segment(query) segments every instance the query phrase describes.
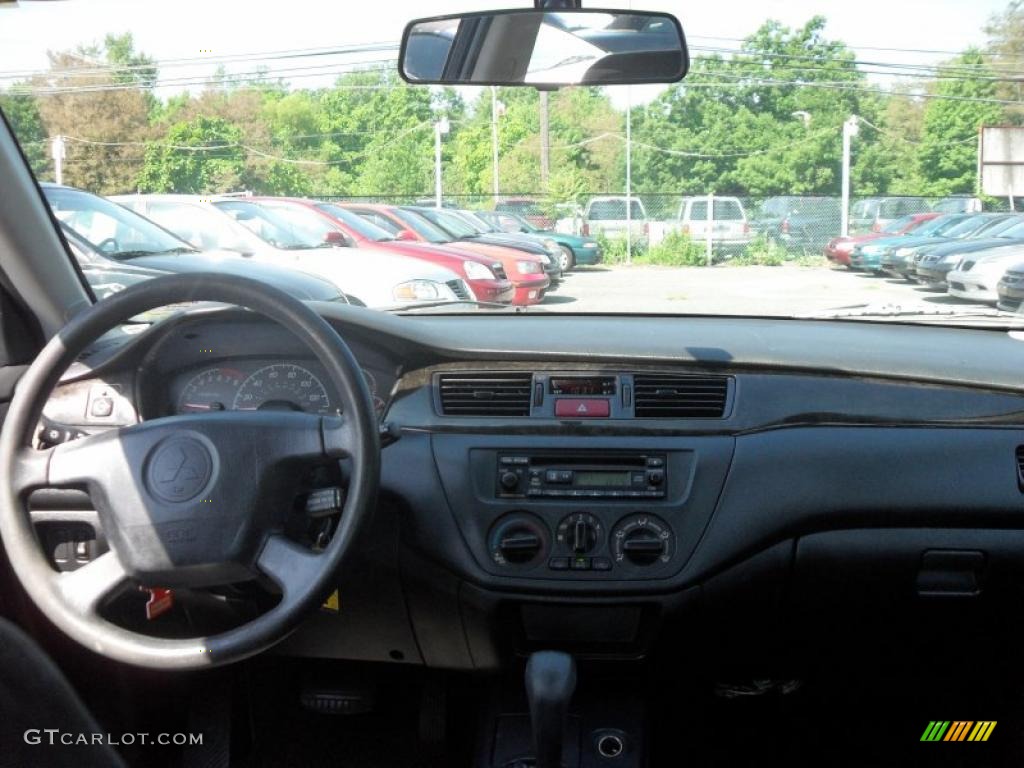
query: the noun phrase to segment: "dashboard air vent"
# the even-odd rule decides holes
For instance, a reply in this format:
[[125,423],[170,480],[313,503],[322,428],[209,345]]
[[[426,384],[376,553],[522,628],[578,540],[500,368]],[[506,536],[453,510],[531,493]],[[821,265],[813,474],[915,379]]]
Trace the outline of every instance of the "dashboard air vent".
[[1019,446],[1016,450],[1017,474],[1019,488],[1024,492],[1024,446]]
[[532,373],[472,373],[443,373],[439,377],[440,400],[442,411],[445,415],[462,416],[506,416],[521,417],[530,415]]
[[728,377],[672,374],[634,374],[635,416],[651,418],[722,418],[725,414],[728,392]]

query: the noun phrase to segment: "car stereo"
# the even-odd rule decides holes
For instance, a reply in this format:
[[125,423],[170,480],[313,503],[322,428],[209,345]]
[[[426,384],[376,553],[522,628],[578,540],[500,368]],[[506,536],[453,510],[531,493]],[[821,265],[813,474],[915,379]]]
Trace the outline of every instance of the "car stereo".
[[498,455],[496,471],[496,495],[500,498],[520,497],[625,499],[630,498],[664,498],[667,483],[665,454],[625,454],[559,455],[517,453]]

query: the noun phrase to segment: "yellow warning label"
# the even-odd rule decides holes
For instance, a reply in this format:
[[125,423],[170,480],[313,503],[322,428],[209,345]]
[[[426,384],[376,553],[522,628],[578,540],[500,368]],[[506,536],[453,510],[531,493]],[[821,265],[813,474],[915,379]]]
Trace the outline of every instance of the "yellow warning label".
[[340,608],[339,590],[334,590],[328,597],[322,605],[320,609],[335,613],[339,612]]

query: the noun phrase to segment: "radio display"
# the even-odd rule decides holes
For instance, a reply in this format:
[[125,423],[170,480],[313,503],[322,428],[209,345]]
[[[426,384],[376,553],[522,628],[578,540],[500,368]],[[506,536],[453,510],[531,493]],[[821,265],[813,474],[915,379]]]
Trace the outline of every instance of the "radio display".
[[615,394],[616,386],[616,377],[612,376],[602,377],[551,377],[550,382],[551,394],[567,396],[591,396],[598,395],[609,396]]
[[600,486],[629,487],[630,483],[630,472],[606,471],[574,471],[574,485],[581,486]]

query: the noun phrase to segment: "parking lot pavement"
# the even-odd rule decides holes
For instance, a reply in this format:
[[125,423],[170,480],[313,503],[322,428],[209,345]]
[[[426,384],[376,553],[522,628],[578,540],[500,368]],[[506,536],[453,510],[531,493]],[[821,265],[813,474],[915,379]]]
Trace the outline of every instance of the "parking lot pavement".
[[550,294],[540,306],[545,309],[573,312],[623,312],[703,314],[787,315],[814,313],[866,304],[933,305],[969,309],[981,306],[952,298],[943,293],[904,281],[826,266],[785,266],[773,267],[724,265],[711,267],[604,266],[579,268],[568,275],[557,292]]

